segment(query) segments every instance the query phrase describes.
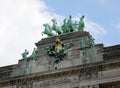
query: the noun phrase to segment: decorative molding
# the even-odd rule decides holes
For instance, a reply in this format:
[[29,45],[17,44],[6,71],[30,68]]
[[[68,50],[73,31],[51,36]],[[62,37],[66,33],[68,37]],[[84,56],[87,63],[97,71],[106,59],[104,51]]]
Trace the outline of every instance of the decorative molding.
[[0,80],[0,86],[6,86],[20,84],[24,83],[28,82],[27,83],[39,81],[50,79],[58,78],[62,77],[71,76],[77,75],[80,76],[85,72],[90,72],[88,73],[92,72],[95,73],[93,72],[104,71],[112,69],[119,68],[120,68],[120,61],[114,62],[116,61],[112,62],[114,61],[110,62],[97,63],[91,64],[87,64],[83,66],[74,67],[64,70],[66,69],[56,72],[48,72],[45,74],[41,73],[28,75],[13,77],[5,79]]

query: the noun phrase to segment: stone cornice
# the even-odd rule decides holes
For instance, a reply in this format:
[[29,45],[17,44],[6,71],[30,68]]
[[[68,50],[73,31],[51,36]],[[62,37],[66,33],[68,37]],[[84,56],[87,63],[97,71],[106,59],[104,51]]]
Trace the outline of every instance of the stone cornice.
[[44,38],[40,41],[36,43],[35,43],[37,47],[41,45],[42,45],[54,42],[56,37],[59,37],[62,41],[71,39],[79,37],[80,39],[80,37],[89,36],[89,33],[85,31],[76,31],[78,32],[73,32],[60,35],[51,37]]
[[69,76],[76,75],[83,75],[81,74],[87,71],[88,72],[93,72],[104,71],[112,69],[120,68],[120,62],[119,60],[117,61],[103,62],[88,64],[75,67],[68,68],[54,71],[47,72],[41,73],[36,73],[34,74],[21,76],[13,77],[5,79],[1,79],[0,82],[0,86],[6,86],[20,84],[24,83],[28,83],[36,81],[40,81],[44,80],[57,78]]

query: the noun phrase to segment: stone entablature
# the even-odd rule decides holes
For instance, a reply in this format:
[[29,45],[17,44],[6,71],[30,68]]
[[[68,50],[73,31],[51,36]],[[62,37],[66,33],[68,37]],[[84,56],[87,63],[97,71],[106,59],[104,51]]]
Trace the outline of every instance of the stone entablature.
[[5,78],[7,78],[11,76],[12,72],[14,72],[15,69],[18,68],[18,64],[14,64],[16,65],[4,66],[5,67],[0,67],[0,79]]
[[120,45],[116,45],[114,46],[104,47],[103,52],[103,57],[104,61],[113,60],[118,60],[116,59],[120,60]]
[[45,44],[47,44],[55,42],[56,37],[58,37],[63,41],[67,40],[65,41],[73,40],[77,38],[87,37],[85,36],[89,37],[89,35],[90,37],[89,32],[83,31],[76,31],[78,32],[74,32],[63,34],[56,36],[55,36],[44,38],[40,41],[36,43],[35,43],[37,47],[41,46],[40,47],[44,45]]
[[102,77],[103,74],[101,74],[105,72],[103,71],[106,71],[114,69],[119,69],[120,67],[120,61],[118,62],[119,61],[115,62],[117,61],[112,62],[114,61],[110,62],[112,61],[109,62],[102,62],[91,64],[87,64],[83,66],[79,66],[65,69],[58,70],[54,71],[39,73],[28,75],[21,76],[15,77],[10,77],[3,79],[0,80],[0,84],[1,88],[3,86],[9,86],[13,84],[15,85],[27,83],[40,81],[45,80],[59,78],[63,77],[76,76],[80,79],[78,80],[81,81],[83,81],[83,79],[81,80],[81,78],[80,78],[83,74],[84,76],[88,74],[89,74],[90,77],[93,77],[91,78],[84,79],[85,80],[89,80],[102,79],[100,78],[105,79],[103,78]]
[[[83,31],[76,31],[78,32],[73,32],[51,37],[45,38],[38,42],[36,44],[38,52],[38,56],[35,62],[30,55],[27,59],[27,64],[22,64],[23,60],[24,59],[19,60],[19,64],[3,67],[0,68],[0,88],[12,88],[10,87],[19,88],[27,88],[25,87],[32,88],[30,87],[37,88],[46,88],[50,86],[49,88],[58,88],[59,84],[61,88],[78,88],[77,86],[70,86],[72,83],[77,85],[81,88],[83,87],[81,86],[86,86],[86,88],[89,88],[90,81],[92,82],[91,86],[94,88],[99,88],[99,84],[107,83],[108,82],[112,82],[112,80],[107,80],[110,79],[114,79],[116,77],[116,81],[120,81],[120,74],[116,74],[120,72],[120,45],[117,45],[108,47],[104,47],[103,44],[95,44],[94,47],[91,47],[88,42],[90,37],[90,33]],[[69,48],[67,54],[63,59],[62,61],[58,63],[54,63],[54,57],[50,56],[46,53],[42,53],[41,49],[51,44],[55,44],[55,39],[57,38],[59,37],[64,44],[67,43],[72,43],[72,47]],[[84,38],[86,42],[85,48],[81,51],[80,41],[83,37]],[[67,84],[69,86],[64,86]],[[106,74],[110,73],[109,74],[109,75]],[[60,85],[64,84],[63,85],[63,86]],[[98,82],[93,82],[96,81]],[[9,87],[4,87],[7,86]]]

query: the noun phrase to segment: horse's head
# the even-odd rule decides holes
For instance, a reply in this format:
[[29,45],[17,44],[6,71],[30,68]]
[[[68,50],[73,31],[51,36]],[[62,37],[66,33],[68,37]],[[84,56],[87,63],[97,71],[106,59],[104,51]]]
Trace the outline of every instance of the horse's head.
[[46,27],[47,25],[48,24],[44,24],[42,25]]
[[52,24],[55,24],[55,20],[54,19],[50,20],[54,23]]
[[69,19],[73,18],[71,17],[73,16],[69,15]]
[[66,23],[66,18],[62,21],[65,23]]
[[57,23],[56,19],[54,18],[50,20],[54,23]]
[[54,22],[54,19],[51,19],[52,22]]
[[80,20],[83,20],[85,16],[84,14],[83,16],[81,16]]
[[51,28],[49,24],[44,24],[42,25],[46,28]]

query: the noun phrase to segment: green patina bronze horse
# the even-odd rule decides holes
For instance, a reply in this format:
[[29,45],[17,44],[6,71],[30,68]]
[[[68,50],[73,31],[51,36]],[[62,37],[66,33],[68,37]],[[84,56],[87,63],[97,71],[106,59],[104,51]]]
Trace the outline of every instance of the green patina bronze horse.
[[57,34],[63,34],[63,29],[62,31],[61,27],[57,26],[57,22],[55,18],[51,20],[53,23],[52,30],[55,30]]
[[70,31],[67,24],[66,19],[66,18],[63,20],[64,24],[62,25],[62,29],[64,33],[66,33],[70,32]]
[[83,15],[80,19],[78,30],[84,31],[85,24],[83,19],[84,19],[85,16]]
[[55,33],[53,33],[51,28],[49,24],[44,24],[42,25],[46,28],[45,29],[42,33],[42,35],[45,34],[48,36],[55,36]]

